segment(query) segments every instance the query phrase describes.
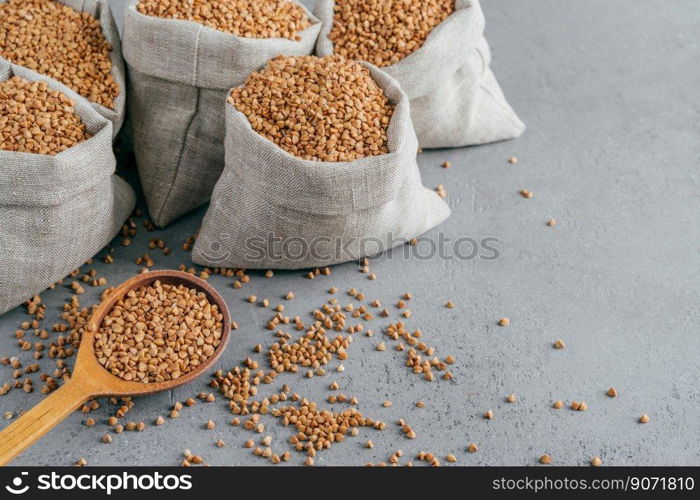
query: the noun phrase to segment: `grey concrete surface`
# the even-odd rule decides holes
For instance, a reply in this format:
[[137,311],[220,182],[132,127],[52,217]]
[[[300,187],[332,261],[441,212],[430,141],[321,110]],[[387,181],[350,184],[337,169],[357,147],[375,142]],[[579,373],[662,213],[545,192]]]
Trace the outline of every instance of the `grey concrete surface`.
[[[298,297],[286,304],[288,313],[305,316],[328,299],[327,287],[355,288],[390,305],[405,291],[412,291],[410,328],[421,328],[440,356],[455,355],[454,381],[429,383],[407,372],[402,352],[374,350],[382,336],[356,336],[343,373],[335,373],[336,360],[325,377],[280,376],[267,391],[288,382],[295,391],[323,404],[335,379],[345,394],[358,396],[362,413],[390,424],[385,432],[368,429],[316,456],[318,465],[358,465],[386,460],[398,448],[411,458],[420,450],[457,455],[459,465],[536,465],[539,455],[550,453],[555,465],[585,465],[598,454],[606,465],[700,465],[700,311],[700,208],[698,166],[700,155],[700,8],[695,0],[579,1],[567,0],[483,1],[494,70],[508,98],[529,128],[521,139],[480,147],[427,152],[418,157],[425,186],[446,185],[452,217],[426,237],[497,238],[498,259],[403,258],[398,251],[371,261],[378,279],[370,282],[353,263],[335,267],[332,276],[309,281],[299,272],[278,273],[270,280],[256,272],[246,289],[232,289],[230,279],[210,279],[225,297],[239,326],[218,365],[228,370],[250,355],[264,362],[250,350],[256,343],[271,344],[275,338],[264,327],[272,312],[244,302],[249,293],[278,302],[289,289]],[[115,434],[113,444],[100,443],[111,407],[106,401],[93,415],[99,423],[93,429],[81,425],[84,416],[77,412],[16,460],[17,465],[69,465],[82,456],[92,465],[176,465],[187,447],[213,465],[269,464],[241,446],[246,439],[261,437],[227,424],[231,416],[222,397],[215,402],[183,410],[180,418],[138,433]],[[116,263],[94,265],[113,285],[136,272],[135,257],[145,252],[149,238],[161,238],[177,250],[168,258],[153,253],[157,268],[176,267],[190,259],[178,246],[197,229],[204,212],[203,207],[162,231],[140,233],[131,247],[115,249]],[[166,416],[172,403],[207,389],[206,377],[185,388],[137,400],[128,420],[151,422],[158,415]],[[0,356],[18,354],[13,331],[26,316],[19,307],[0,318]],[[17,412],[38,402],[43,396],[14,390],[0,399],[0,410]],[[55,322],[70,291],[64,288],[41,294],[50,309],[45,325]],[[293,431],[265,417],[276,453],[292,448],[285,442]],[[587,401],[587,412],[550,409],[556,399]],[[417,432],[416,440],[407,440],[394,422],[403,416]],[[95,303],[99,290],[89,289],[81,299],[84,305]],[[0,383],[11,381],[11,369],[0,366]],[[524,187],[534,192],[532,200],[523,199],[517,192]],[[506,315],[512,326],[500,329],[495,322]],[[563,338],[567,349],[554,350],[551,342]],[[620,392],[615,400],[604,395],[610,385]],[[214,431],[203,429],[209,418],[219,423]],[[466,453],[469,442],[478,443],[479,453]],[[369,323],[379,331],[388,320],[378,319]],[[489,408],[496,414],[491,422],[480,417]],[[503,401],[513,391],[519,399],[514,405]],[[637,422],[643,412],[652,418],[646,426]],[[304,456],[294,453],[291,465],[302,464]],[[559,222],[555,229],[544,224],[552,216]],[[513,154],[520,159],[515,166],[505,161]],[[213,444],[219,437],[227,443],[221,450]],[[413,406],[419,398],[427,403],[424,410]],[[456,303],[454,310],[443,307],[448,298]],[[376,444],[373,449],[362,448],[368,438]],[[112,2],[121,20],[121,1]],[[390,409],[380,405],[386,398],[394,402]]]

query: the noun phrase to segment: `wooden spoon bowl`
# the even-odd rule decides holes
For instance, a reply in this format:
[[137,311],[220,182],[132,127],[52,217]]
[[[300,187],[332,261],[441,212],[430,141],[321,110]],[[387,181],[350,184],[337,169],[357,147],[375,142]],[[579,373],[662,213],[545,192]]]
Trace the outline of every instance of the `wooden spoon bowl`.
[[[165,270],[141,274],[122,283],[98,306],[88,321],[88,327],[84,330],[71,379],[33,408],[25,413],[0,433],[0,465],[5,465],[30,446],[76,409],[90,399],[103,396],[137,396],[151,394],[175,388],[191,381],[210,369],[225,349],[229,338],[231,322],[228,308],[221,296],[211,285],[187,272]],[[184,285],[204,293],[211,304],[216,304],[223,316],[221,340],[214,353],[197,367],[174,380],[149,383],[126,381],[114,375],[98,362],[94,348],[95,334],[106,315],[111,311],[115,304],[129,292],[152,284],[156,281],[171,285]]]

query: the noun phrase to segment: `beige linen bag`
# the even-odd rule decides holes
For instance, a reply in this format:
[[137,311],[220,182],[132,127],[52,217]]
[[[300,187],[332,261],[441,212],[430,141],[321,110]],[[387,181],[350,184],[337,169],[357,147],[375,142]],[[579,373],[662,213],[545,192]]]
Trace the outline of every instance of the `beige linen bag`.
[[388,130],[388,153],[347,162],[323,162],[303,160],[288,153],[253,130],[246,116],[230,104],[226,103],[226,166],[217,183],[192,254],[195,263],[215,267],[260,269],[294,269],[329,265],[361,258],[407,242],[444,221],[450,214],[450,208],[437,194],[423,186],[416,160],[417,140],[410,118],[408,98],[395,79],[368,63],[362,63],[369,68],[372,76],[395,108]]
[[[525,127],[507,102],[490,68],[491,56],[488,44],[483,35],[485,20],[478,0],[456,0],[455,12],[431,31],[423,46],[395,64],[381,68],[396,78],[410,99],[411,114],[420,146],[426,148],[455,147],[482,144],[521,136]],[[333,22],[335,0],[318,0],[313,13],[324,23],[317,44],[316,53],[320,56],[333,54],[333,43],[328,38]]]
[[88,101],[56,81],[22,67],[0,60],[0,82],[16,76],[32,81],[46,81],[51,88],[62,92],[75,102],[75,111],[81,118],[92,137],[54,156],[6,151],[0,150],[0,314],[22,303],[79,267],[106,245],[117,233],[134,208],[135,198],[133,190],[126,182],[114,174],[116,162],[112,147],[112,123],[98,113]]
[[297,41],[281,38],[257,39],[240,37],[213,29],[191,21],[166,19],[143,15],[136,10],[137,0],[128,0],[125,16],[123,51],[128,67],[130,119],[133,127],[136,160],[151,218],[155,224],[162,227],[208,200],[224,166],[224,106],[228,90],[242,83],[249,74],[265,65],[268,60],[278,55],[307,55],[312,53],[321,25],[307,10],[312,26],[299,33],[301,40]]

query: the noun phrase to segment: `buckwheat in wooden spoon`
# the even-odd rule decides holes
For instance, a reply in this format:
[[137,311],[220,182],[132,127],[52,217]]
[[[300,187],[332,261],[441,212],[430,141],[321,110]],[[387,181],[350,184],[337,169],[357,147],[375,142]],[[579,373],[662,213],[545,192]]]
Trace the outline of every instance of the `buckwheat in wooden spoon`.
[[[209,369],[224,350],[228,341],[230,329],[230,315],[226,304],[216,290],[204,281],[188,273],[177,271],[154,271],[131,278],[120,285],[99,305],[90,319],[82,337],[71,379],[33,408],[25,413],[0,433],[0,465],[7,464],[89,399],[102,396],[134,396],[145,395],[171,389],[191,381]],[[195,329],[200,332],[201,325],[194,326],[192,317],[188,318],[187,324],[171,327],[168,332],[176,338],[177,344],[190,343],[191,348],[183,350],[183,354],[191,352],[194,360],[187,370],[180,370],[173,379],[161,381],[149,381],[164,377],[151,375],[145,380],[142,375],[147,368],[152,374],[155,367],[137,363],[134,369],[137,375],[119,368],[117,361],[124,359],[124,351],[114,356],[114,349],[127,349],[121,338],[115,346],[104,347],[105,332],[100,333],[103,323],[117,324],[119,320],[114,320],[115,305],[122,299],[139,300],[137,292],[145,287],[154,286],[158,282],[161,286],[176,287],[180,285],[204,294],[207,303],[217,307],[220,318],[221,331],[217,337],[215,346],[205,344],[202,357],[194,353],[198,338],[192,333]],[[142,323],[134,328],[137,343],[142,342],[144,335],[148,335],[147,329]],[[162,366],[173,357],[158,358],[155,345],[151,344],[151,350]],[[96,336],[100,336],[99,357],[96,351]],[[111,355],[113,362],[102,366]],[[135,381],[140,375],[145,381]],[[120,334],[122,329],[111,328]],[[204,327],[211,325],[211,320]],[[139,363],[147,363],[146,359]]]

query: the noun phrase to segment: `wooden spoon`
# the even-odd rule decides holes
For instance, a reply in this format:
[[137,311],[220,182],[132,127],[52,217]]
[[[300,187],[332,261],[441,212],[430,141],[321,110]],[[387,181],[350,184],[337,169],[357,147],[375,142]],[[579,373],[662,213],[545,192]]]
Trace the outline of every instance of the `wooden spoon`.
[[[88,322],[94,328],[86,328],[83,334],[71,379],[30,410],[25,413],[0,433],[0,465],[6,465],[20,453],[33,444],[62,420],[88,400],[99,396],[135,396],[151,394],[175,388],[191,381],[209,369],[224,350],[229,339],[230,325],[230,314],[224,301],[215,289],[204,281],[188,273],[177,271],[154,271],[133,277],[120,285],[98,306]],[[94,349],[94,335],[106,314],[110,312],[117,301],[130,291],[152,284],[158,280],[163,284],[177,285],[181,284],[204,292],[211,304],[216,304],[223,315],[223,328],[221,340],[213,355],[196,368],[175,380],[149,383],[126,381],[112,374],[98,362]]]

